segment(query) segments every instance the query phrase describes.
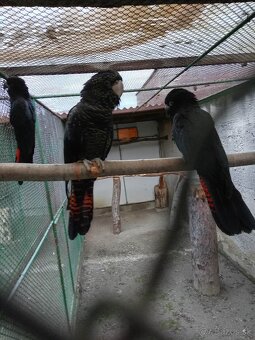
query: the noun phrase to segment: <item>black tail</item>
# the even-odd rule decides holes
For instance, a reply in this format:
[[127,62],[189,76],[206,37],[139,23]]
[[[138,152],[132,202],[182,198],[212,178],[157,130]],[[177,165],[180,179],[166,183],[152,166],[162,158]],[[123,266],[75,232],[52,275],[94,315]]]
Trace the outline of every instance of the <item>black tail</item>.
[[70,210],[69,219],[68,231],[69,237],[72,241],[78,234],[85,235],[89,230],[90,226],[93,216],[93,193],[94,181],[93,179],[89,180],[82,180],[72,181],[71,194],[69,198],[69,203],[68,205]]
[[[24,151],[23,153],[19,147],[16,150],[15,162],[18,163],[33,163],[33,153],[25,154]],[[18,181],[18,184],[21,185],[23,184],[23,181]]]
[[240,234],[242,232],[250,233],[251,231],[255,229],[255,220],[249,209],[243,200],[241,195],[239,191],[233,186],[233,191],[231,197],[227,197],[224,192],[215,186],[211,185],[205,178],[200,177],[200,181],[203,188],[204,189],[209,206],[215,221],[217,225],[225,234],[230,235]]
[[67,200],[67,208],[65,209],[70,210],[70,197],[69,193],[68,186],[69,181],[65,181],[65,189]]

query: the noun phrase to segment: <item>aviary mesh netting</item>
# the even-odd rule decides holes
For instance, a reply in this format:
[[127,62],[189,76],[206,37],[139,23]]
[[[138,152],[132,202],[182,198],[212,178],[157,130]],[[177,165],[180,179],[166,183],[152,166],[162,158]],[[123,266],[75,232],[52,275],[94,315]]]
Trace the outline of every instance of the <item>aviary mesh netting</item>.
[[[138,103],[132,104],[123,99],[123,106],[141,105],[157,92],[152,90],[167,84],[172,87],[179,86],[193,86],[200,99],[254,77],[255,47],[254,22],[253,18],[255,7],[254,2],[222,3],[207,4],[203,2],[194,4],[167,4],[144,6],[128,6],[108,8],[84,7],[0,7],[0,13],[2,18],[1,37],[0,71],[6,75],[32,76],[27,79],[32,95],[42,97],[42,101],[56,112],[66,112],[76,101],[83,83],[90,75],[83,74],[107,68],[114,68],[122,72],[125,84],[125,90],[137,94],[141,90],[149,89],[138,97]],[[146,104],[162,104],[164,92]],[[141,70],[147,69],[147,72],[130,73],[126,71]],[[66,95],[60,99],[51,97],[57,95]]]
[[[28,1],[34,7],[27,7],[27,1],[0,0],[0,143],[1,147],[0,162],[14,162],[16,140],[9,122],[10,99],[2,86],[4,78],[14,75],[21,76],[26,82],[35,101],[37,117],[35,163],[63,163],[63,123],[60,118],[79,100],[79,93],[84,83],[97,71],[111,68],[120,71],[124,81],[125,91],[121,101],[121,108],[134,106],[139,110],[142,106],[163,105],[165,95],[169,88],[178,87],[191,88],[200,100],[255,78],[255,2],[204,3],[200,1],[165,4],[137,5],[132,7],[132,1],[127,1],[128,5],[117,7],[119,1],[107,1],[108,8],[103,7],[103,1],[95,0],[102,7],[71,7],[78,3],[92,3],[88,1],[68,1],[70,7],[57,7],[62,1],[48,1],[50,7],[36,6],[36,0]],[[7,316],[1,310],[0,339],[64,339],[70,327],[75,308],[75,295],[81,249],[81,239],[70,242],[67,237],[64,183],[26,182],[21,191],[16,182],[0,182],[0,304],[6,302],[1,296],[8,297]],[[128,308],[112,304],[117,311],[123,308],[128,317],[142,333],[143,327]],[[154,268],[155,280],[163,271],[159,260],[158,268]],[[15,316],[31,330],[25,331],[19,327]],[[151,288],[156,285],[152,279]]]

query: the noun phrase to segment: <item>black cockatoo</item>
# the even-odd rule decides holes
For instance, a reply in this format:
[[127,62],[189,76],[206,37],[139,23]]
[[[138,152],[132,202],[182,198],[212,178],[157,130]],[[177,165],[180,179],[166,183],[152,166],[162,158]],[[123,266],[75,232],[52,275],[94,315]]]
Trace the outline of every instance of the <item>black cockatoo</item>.
[[217,132],[215,128],[213,120],[209,113],[201,109],[194,94],[184,89],[174,89],[168,93],[165,99],[166,110],[172,123],[172,136],[178,148],[183,155],[184,159],[192,168],[196,169],[200,178],[200,182],[203,188],[212,214],[217,225],[225,234],[230,235],[239,234],[242,232],[250,233],[255,227],[255,220],[242,198],[241,194],[235,187],[231,179],[227,157]]
[[[91,160],[95,160],[99,164],[101,160],[105,160],[111,148],[113,136],[113,127],[112,112],[119,103],[123,90],[122,78],[118,72],[117,71],[102,71],[94,75],[85,83],[81,93],[81,101],[71,109],[66,122],[64,138],[64,155],[65,163],[70,163],[87,159],[84,164],[88,166]],[[78,234],[83,235],[88,232],[93,216],[93,188],[95,179],[87,179],[83,180],[75,180],[71,181],[71,192],[68,196],[68,209],[70,209],[68,231],[70,240],[73,240]]]
[[[24,80],[18,77],[15,76],[7,78],[4,84],[4,88],[7,89],[10,99],[10,122],[14,129],[15,136],[17,143],[16,157],[15,161],[19,163],[33,163],[33,157],[35,145],[35,122],[36,118],[35,111],[29,93],[28,88]],[[22,181],[19,181],[19,185],[23,183]]]

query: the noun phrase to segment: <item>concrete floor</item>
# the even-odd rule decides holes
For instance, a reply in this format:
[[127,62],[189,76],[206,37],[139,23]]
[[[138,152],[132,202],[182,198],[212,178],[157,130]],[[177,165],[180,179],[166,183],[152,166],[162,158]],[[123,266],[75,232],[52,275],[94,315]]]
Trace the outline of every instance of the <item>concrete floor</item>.
[[[146,310],[148,319],[151,325],[159,330],[168,339],[185,340],[210,340],[227,339],[232,340],[255,339],[255,285],[239,271],[223,256],[219,255],[221,287],[220,296],[209,297],[203,296],[193,289],[192,280],[191,255],[188,233],[186,229],[183,233],[181,243],[167,254],[170,260],[155,295],[151,298]],[[95,216],[92,227],[85,240],[85,254],[80,277],[79,302],[77,318],[77,327],[81,326],[87,315],[89,307],[100,298],[110,295],[134,307],[143,296],[150,272],[157,258],[166,229],[169,223],[169,210],[159,212],[152,208],[149,209],[142,205],[135,207],[127,208],[121,212],[122,226],[122,232],[118,235],[113,235],[111,215],[106,213],[100,216]],[[95,339],[101,340],[122,339],[125,326],[122,319],[105,313],[104,317],[99,317],[96,324]],[[148,339],[152,337],[144,337]]]

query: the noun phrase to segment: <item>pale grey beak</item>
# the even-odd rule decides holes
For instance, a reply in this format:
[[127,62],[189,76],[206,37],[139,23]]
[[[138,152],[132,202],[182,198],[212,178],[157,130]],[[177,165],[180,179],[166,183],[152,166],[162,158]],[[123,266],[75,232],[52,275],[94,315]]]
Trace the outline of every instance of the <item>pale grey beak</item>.
[[112,88],[113,92],[120,98],[123,93],[124,89],[124,88],[122,80],[118,80],[113,84]]

